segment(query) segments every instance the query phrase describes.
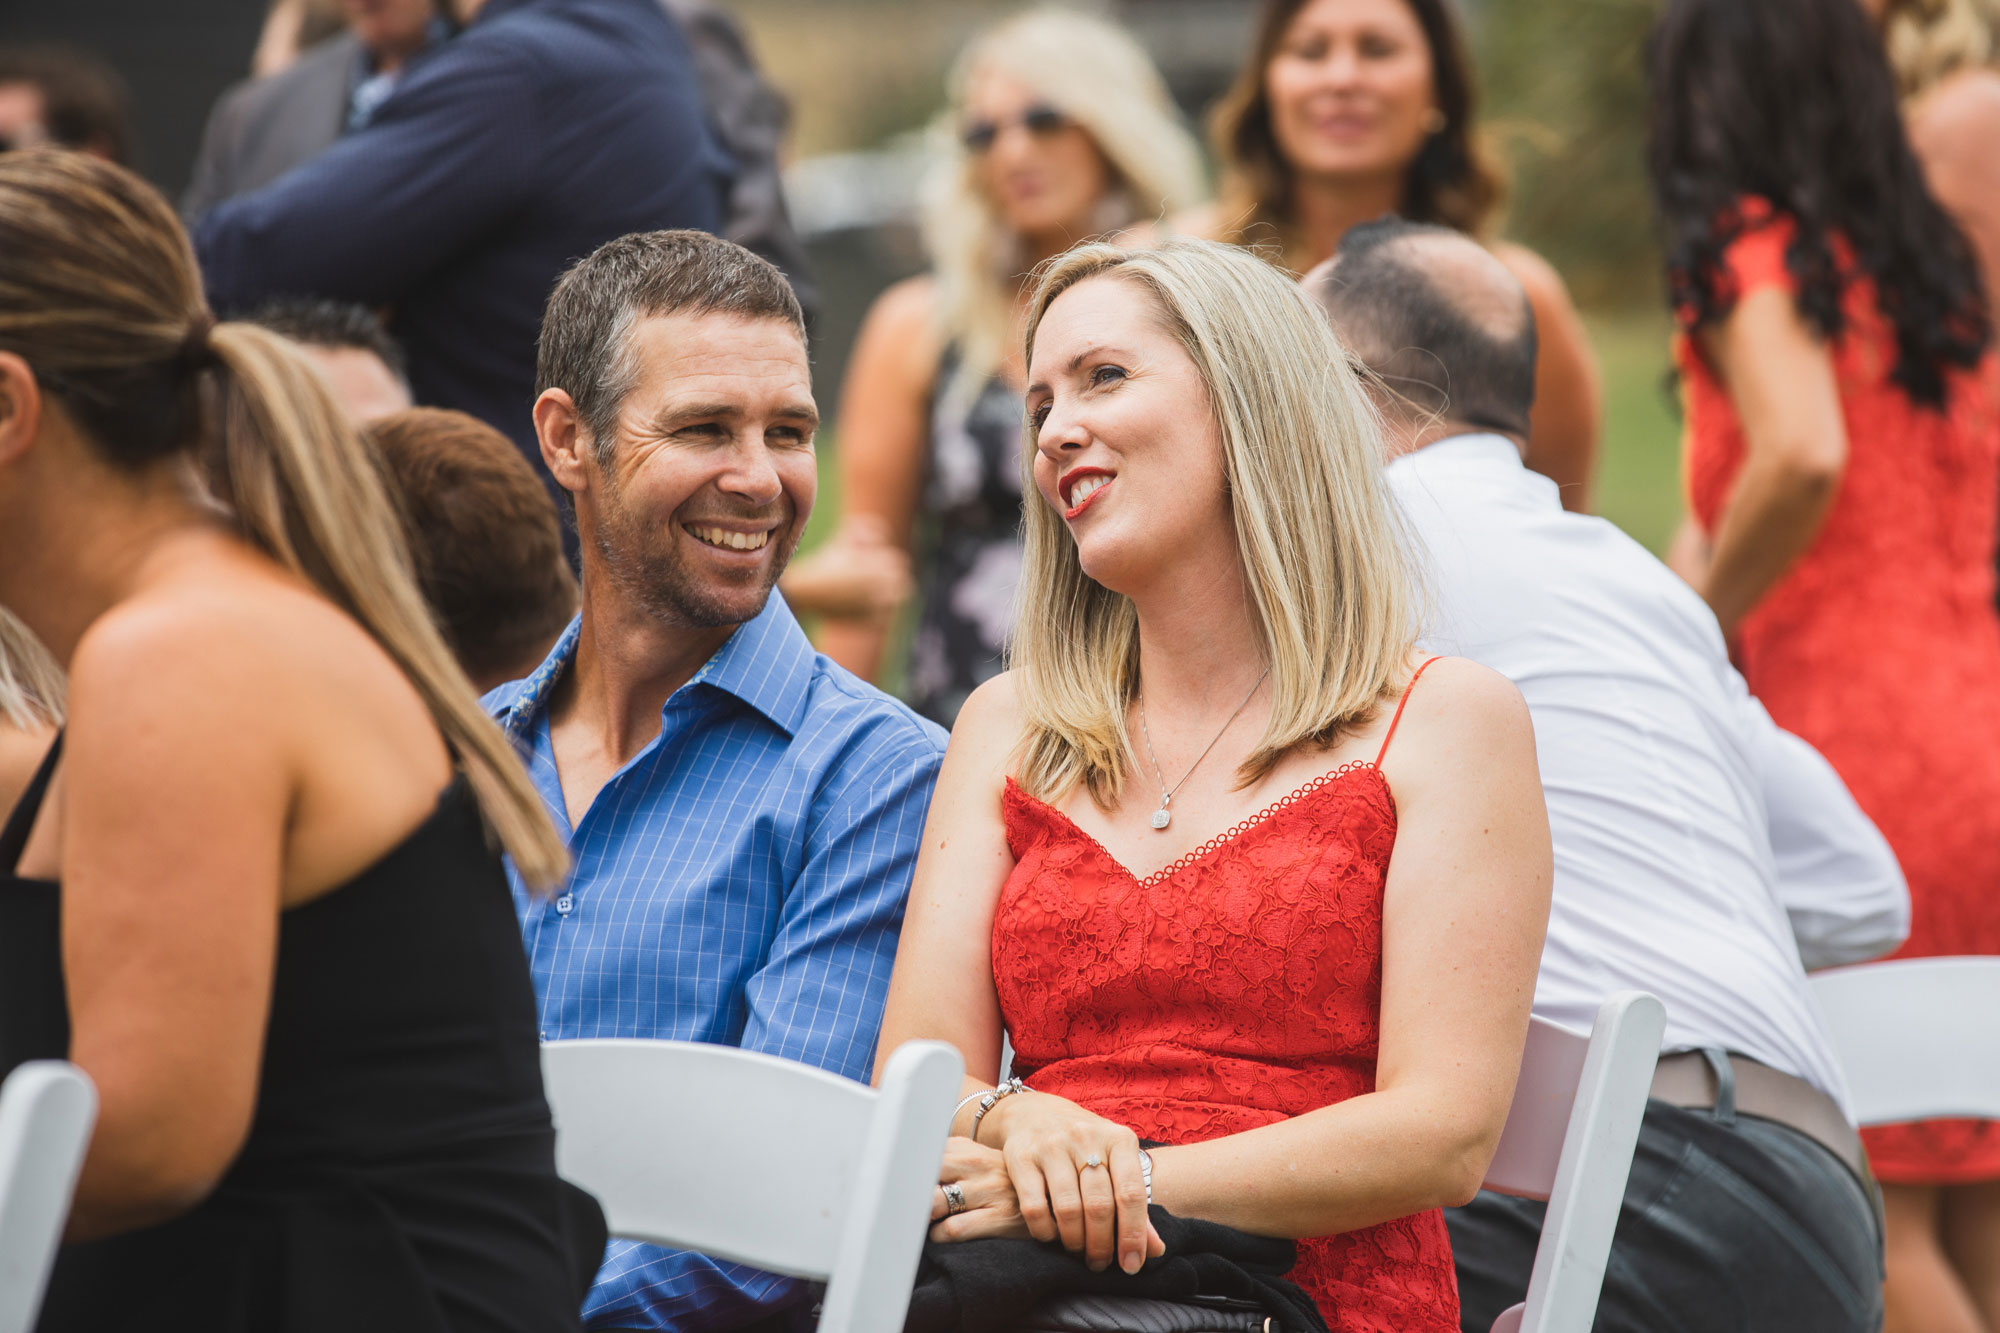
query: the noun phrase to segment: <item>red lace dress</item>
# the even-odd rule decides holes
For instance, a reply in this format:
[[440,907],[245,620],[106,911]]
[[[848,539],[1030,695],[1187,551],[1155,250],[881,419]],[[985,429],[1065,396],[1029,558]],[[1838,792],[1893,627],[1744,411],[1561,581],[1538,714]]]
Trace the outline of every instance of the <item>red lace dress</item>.
[[[1851,275],[1842,297],[1847,330],[1831,347],[1849,442],[1849,460],[1830,514],[1814,543],[1741,623],[1739,657],[1749,684],[1779,725],[1809,740],[1827,757],[1892,846],[1908,879],[1913,903],[1912,933],[1897,957],[2000,952],[2000,620],[1994,609],[1995,510],[2000,508],[2000,430],[1993,408],[1997,380],[1994,358],[1952,378],[1947,412],[1918,408],[1889,377],[1896,358],[1894,334],[1876,304],[1873,285],[1842,248],[1838,258]],[[1694,343],[1683,335],[1675,346],[1686,397],[1688,477],[1694,513],[1711,534],[1743,462],[1745,444],[1731,398]],[[1943,1184],[2000,1178],[2000,1125],[1975,1121],[1936,1121],[1864,1132],[1874,1170],[1887,1183]],[[1724,264],[1739,294],[1764,285],[1794,286],[1783,259],[1795,225],[1757,199],[1743,205],[1751,225],[1725,254]]]
[[[1067,1098],[1150,1139],[1172,1144],[1198,1142],[1274,1123],[1373,1090],[1379,1027],[1383,891],[1398,822],[1394,802],[1377,764],[1361,761],[1324,775],[1155,874],[1138,880],[1066,816],[1009,781],[1002,800],[1008,841],[1017,863],[998,901],[992,941],[997,996],[1014,1046],[1014,1071],[1036,1089]],[[1442,1214],[1434,1210],[1355,1232],[1301,1241],[1292,1279],[1312,1295],[1334,1333],[1457,1333],[1460,1312],[1452,1256]]]

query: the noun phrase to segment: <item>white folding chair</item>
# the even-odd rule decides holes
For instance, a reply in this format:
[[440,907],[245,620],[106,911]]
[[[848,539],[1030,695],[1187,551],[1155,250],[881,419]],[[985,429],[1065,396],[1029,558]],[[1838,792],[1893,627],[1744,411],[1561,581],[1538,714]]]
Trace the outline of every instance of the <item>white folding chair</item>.
[[1664,1030],[1665,1010],[1659,999],[1642,992],[1620,992],[1604,1002],[1587,1037],[1539,1019],[1531,1019],[1520,1075],[1498,1149],[1483,1183],[1490,1190],[1548,1202],[1525,1303],[1512,1307],[1495,1319],[1491,1333],[1589,1333],[1593,1320]]
[[78,1067],[61,1061],[36,1061],[19,1065],[0,1085],[0,1333],[25,1333],[33,1327],[96,1117],[97,1101],[93,1084]]
[[1849,1086],[1850,1099],[1858,1122],[1864,1126],[1953,1117],[2000,1119],[2000,958],[1982,956],[1904,959],[1838,968],[1813,974],[1809,982]]
[[557,1164],[561,1174],[598,1197],[612,1233],[827,1282],[819,1333],[899,1333],[907,1311],[953,1108],[963,1081],[963,1062],[955,1048],[940,1042],[908,1042],[893,1053],[877,1090],[801,1064],[729,1047],[680,1041],[578,1040],[543,1045],[545,1084],[557,1131]]

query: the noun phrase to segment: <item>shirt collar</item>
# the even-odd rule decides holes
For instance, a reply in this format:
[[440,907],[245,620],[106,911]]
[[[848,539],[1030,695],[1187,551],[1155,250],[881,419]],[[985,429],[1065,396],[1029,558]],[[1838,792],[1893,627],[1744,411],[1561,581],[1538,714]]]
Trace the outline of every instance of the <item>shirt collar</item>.
[[1489,431],[1445,437],[1406,454],[1393,462],[1390,466],[1417,461],[1442,464],[1452,462],[1506,462],[1517,468],[1524,467],[1519,447],[1507,437]]
[[[759,615],[741,625],[683,687],[702,685],[727,693],[758,711],[788,735],[795,734],[805,714],[816,658],[815,651],[781,596],[774,590]],[[544,710],[556,682],[574,661],[580,635],[581,615],[573,620],[500,718],[501,726],[517,740],[525,736],[534,719]]]

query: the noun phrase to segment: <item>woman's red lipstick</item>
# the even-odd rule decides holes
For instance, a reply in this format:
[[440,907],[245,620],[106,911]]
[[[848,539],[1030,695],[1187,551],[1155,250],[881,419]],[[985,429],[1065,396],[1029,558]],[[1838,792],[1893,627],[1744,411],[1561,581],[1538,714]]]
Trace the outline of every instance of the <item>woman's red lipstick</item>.
[[1072,492],[1075,485],[1084,479],[1095,476],[1107,477],[1107,481],[1093,491],[1080,502],[1065,511],[1065,521],[1072,521],[1086,511],[1096,499],[1114,484],[1115,473],[1103,468],[1085,467],[1076,470],[1063,478],[1061,489],[1065,497]]

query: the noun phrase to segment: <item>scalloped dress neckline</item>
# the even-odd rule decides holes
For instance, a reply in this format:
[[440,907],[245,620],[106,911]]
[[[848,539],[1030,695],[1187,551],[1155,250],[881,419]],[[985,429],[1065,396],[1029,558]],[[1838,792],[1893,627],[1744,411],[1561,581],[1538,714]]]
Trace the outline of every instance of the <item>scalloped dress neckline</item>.
[[1114,853],[1061,809],[1028,792],[1010,775],[1005,778],[1005,792],[1040,807],[1069,827],[1115,869],[1141,887],[1151,887],[1197,865],[1279,815],[1351,775],[1364,771],[1374,774],[1384,797],[1388,800],[1393,823],[1395,811],[1394,798],[1376,762],[1360,759],[1348,761],[1303,783],[1161,867],[1142,876],[1124,864]]

